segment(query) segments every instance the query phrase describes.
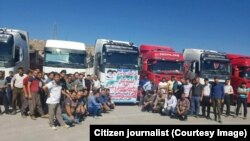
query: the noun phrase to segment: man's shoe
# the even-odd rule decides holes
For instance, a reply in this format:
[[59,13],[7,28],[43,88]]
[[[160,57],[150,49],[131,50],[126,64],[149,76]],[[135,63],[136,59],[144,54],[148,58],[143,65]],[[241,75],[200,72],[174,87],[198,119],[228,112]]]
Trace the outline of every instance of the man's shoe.
[[97,116],[93,116],[93,118],[98,119],[100,118]]
[[103,115],[101,114],[96,115],[100,117]]
[[52,131],[53,130],[57,130],[58,129],[54,126],[51,126]]
[[220,120],[217,122],[222,123],[222,121]]
[[246,118],[248,117],[243,117],[244,120],[248,119]]
[[11,114],[12,115],[16,115],[16,111],[12,111]]
[[49,116],[47,115],[42,115],[41,118],[49,118]]
[[23,118],[27,118],[28,117],[24,114],[21,114],[22,119]]
[[36,120],[36,118],[33,114],[31,117],[32,120]]
[[9,114],[10,114],[10,111],[8,110],[6,110],[2,113]]
[[70,126],[66,124],[62,126],[62,127],[66,129],[70,128]]

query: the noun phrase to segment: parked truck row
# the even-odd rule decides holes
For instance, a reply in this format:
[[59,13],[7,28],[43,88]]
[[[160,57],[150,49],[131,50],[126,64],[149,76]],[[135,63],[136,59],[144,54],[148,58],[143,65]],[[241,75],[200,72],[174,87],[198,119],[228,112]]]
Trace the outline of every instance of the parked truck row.
[[[247,83],[247,86],[250,87],[250,56],[245,56],[234,54],[229,54],[217,51],[200,49],[184,49],[182,53],[177,52],[172,48],[167,46],[147,45],[136,46],[133,42],[103,39],[96,39],[93,66],[93,71],[88,73],[98,75],[103,86],[109,88],[114,102],[119,103],[125,102],[136,103],[137,91],[139,83],[139,79],[145,76],[150,80],[158,84],[162,78],[170,79],[171,76],[175,76],[179,80],[183,78],[187,78],[192,79],[198,75],[201,79],[201,83],[204,83],[204,78],[208,78],[211,82],[215,76],[218,77],[220,82],[224,82],[226,79],[230,79],[236,95],[237,95],[237,87],[243,82]],[[65,70],[69,73],[80,72],[86,72],[88,66],[87,63],[88,62],[86,48],[84,43],[70,41],[56,40],[47,40],[44,49],[43,71],[46,73],[53,71],[58,72]],[[26,70],[30,68],[29,47],[29,39],[28,32],[20,30],[0,28],[0,70],[5,72],[5,74],[11,71],[16,71],[18,67],[24,67]],[[248,103],[250,103],[250,97],[248,97]]]

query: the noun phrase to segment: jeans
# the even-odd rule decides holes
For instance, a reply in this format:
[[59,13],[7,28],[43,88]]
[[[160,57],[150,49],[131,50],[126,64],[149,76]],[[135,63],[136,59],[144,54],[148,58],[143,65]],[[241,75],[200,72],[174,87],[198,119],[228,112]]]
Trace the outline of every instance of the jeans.
[[221,112],[222,114],[223,112],[224,106],[226,103],[226,115],[230,115],[230,109],[231,95],[229,94],[225,94],[224,99],[224,103],[222,103]]
[[170,107],[170,109],[169,110],[164,108],[163,110],[162,108],[162,113],[166,115],[171,116],[175,114],[175,108],[174,107]]
[[192,96],[191,99],[191,115],[194,114],[198,116],[198,115],[200,111],[200,96]]
[[2,98],[4,107],[6,112],[7,111],[9,110],[8,102],[7,95],[4,89],[2,90],[0,90],[0,97]]
[[90,115],[96,116],[101,115],[101,109],[98,107],[88,107],[88,111]]
[[239,112],[239,111],[241,104],[243,104],[244,112],[244,117],[248,116],[247,115],[247,98],[241,98],[239,97],[237,101],[236,115],[238,116]]
[[12,107],[12,89],[8,87],[6,90],[6,93],[4,97],[4,103],[5,101],[4,105],[8,110],[11,105]]
[[75,118],[73,121],[70,117],[71,116],[69,116],[65,113],[63,113],[62,116],[66,124],[69,124],[78,123],[82,121],[82,114],[78,113],[74,115],[74,119]]

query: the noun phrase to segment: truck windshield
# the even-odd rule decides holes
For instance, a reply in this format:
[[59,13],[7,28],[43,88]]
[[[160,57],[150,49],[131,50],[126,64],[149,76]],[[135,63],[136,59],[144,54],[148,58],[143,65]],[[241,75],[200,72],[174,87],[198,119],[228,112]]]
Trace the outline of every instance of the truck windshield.
[[108,52],[104,55],[105,65],[108,67],[117,67],[117,68],[121,67],[129,68],[133,69],[131,68],[136,68],[136,67],[138,64],[138,53],[119,52]]
[[74,50],[54,48],[45,48],[45,65],[48,66],[59,67],[76,68],[86,68],[86,52],[84,51]]
[[149,66],[147,67],[149,67],[149,71],[156,73],[171,73],[173,72],[178,73],[182,73],[183,71],[183,62],[175,61],[158,60],[157,60],[149,60],[148,62]]
[[229,75],[230,73],[230,66],[229,61],[213,60],[204,60],[203,62],[202,60],[201,69],[203,72],[204,73],[209,74],[224,75]]
[[5,66],[4,64],[8,63],[8,60],[9,62],[12,58],[13,60],[12,55],[13,55],[12,53],[14,41],[13,42],[13,37],[9,35],[10,36],[5,36],[4,34],[0,34],[0,67],[4,67]]
[[250,68],[244,67],[239,67],[239,75],[241,78],[245,78],[249,80],[250,80]]

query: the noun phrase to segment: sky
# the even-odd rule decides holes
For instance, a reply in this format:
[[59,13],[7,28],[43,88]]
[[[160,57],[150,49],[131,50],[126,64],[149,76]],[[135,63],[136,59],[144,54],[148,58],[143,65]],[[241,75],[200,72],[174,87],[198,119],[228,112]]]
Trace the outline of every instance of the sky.
[[182,52],[184,48],[195,48],[216,50],[226,52],[250,55],[250,0],[0,0],[0,27],[20,29],[28,31],[31,39],[41,39],[45,40],[54,38],[62,40],[67,40],[83,42],[88,45],[94,45],[96,40],[100,38],[129,41],[138,46],[142,44],[163,45],[173,47],[177,52]]

